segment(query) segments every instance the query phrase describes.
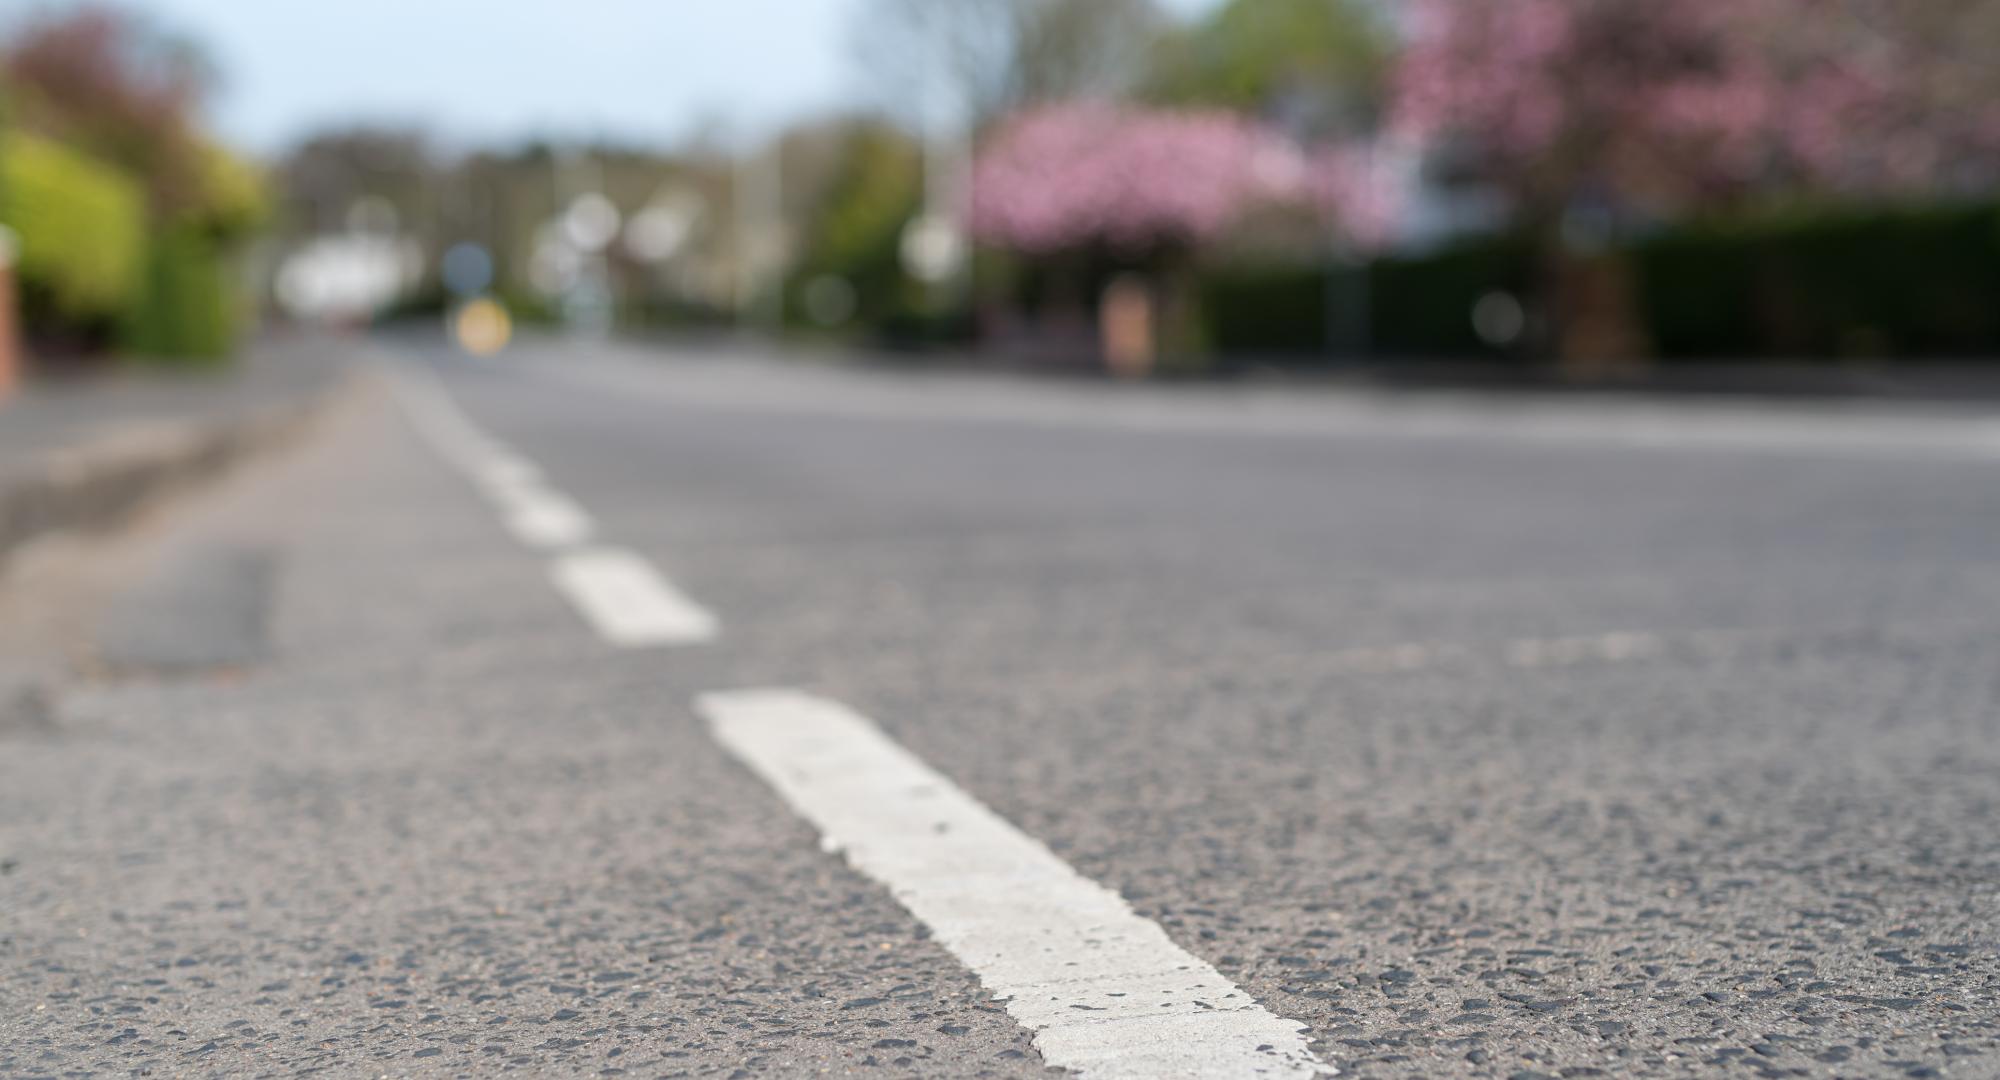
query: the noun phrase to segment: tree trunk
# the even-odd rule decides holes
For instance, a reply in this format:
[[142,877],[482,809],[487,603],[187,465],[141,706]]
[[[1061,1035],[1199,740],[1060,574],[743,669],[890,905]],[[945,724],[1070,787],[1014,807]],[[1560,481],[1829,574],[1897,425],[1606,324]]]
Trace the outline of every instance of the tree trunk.
[[1630,257],[1612,247],[1583,253],[1556,239],[1547,249],[1545,270],[1548,323],[1545,344],[1560,378],[1578,383],[1635,378],[1649,370],[1651,347],[1644,328],[1635,273]]

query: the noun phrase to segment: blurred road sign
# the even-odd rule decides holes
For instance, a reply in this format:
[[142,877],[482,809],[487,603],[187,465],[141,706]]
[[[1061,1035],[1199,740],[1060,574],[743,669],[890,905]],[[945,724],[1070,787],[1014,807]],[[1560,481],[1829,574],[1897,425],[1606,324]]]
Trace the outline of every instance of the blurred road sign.
[[450,248],[443,257],[440,270],[442,281],[448,291],[459,298],[481,295],[492,285],[494,278],[494,264],[491,256],[483,246],[472,242],[462,242]]

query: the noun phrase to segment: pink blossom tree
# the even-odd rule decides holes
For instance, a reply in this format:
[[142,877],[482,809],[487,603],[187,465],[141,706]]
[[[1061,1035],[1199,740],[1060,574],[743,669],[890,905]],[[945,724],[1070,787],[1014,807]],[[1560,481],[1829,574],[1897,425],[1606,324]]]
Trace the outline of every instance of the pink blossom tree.
[[1157,283],[1159,336],[1168,353],[1187,352],[1192,336],[1191,257],[1259,209],[1280,205],[1309,211],[1329,229],[1338,226],[1354,243],[1368,244],[1382,236],[1388,215],[1383,201],[1363,183],[1354,158],[1335,152],[1310,153],[1276,131],[1227,110],[1160,110],[1100,103],[1071,103],[1029,111],[1001,124],[986,142],[974,165],[968,214],[971,233],[983,243],[1050,264],[1092,255],[1147,268]]
[[1408,131],[1454,136],[1477,150],[1486,169],[1527,202],[1561,200],[1583,182],[1603,185],[1634,201],[1673,205],[1786,183],[1812,183],[1859,190],[1919,186],[1942,178],[1950,167],[2000,165],[2000,76],[1990,58],[2000,43],[2000,5],[1982,0],[1493,0],[1417,0],[1411,10],[1411,39],[1395,80],[1394,121]]
[[1409,10],[1410,39],[1394,78],[1391,123],[1403,133],[1448,148],[1480,178],[1508,195],[1524,228],[1541,238],[1547,280],[1542,298],[1555,350],[1574,374],[1588,373],[1644,353],[1631,289],[1622,264],[1601,257],[1581,260],[1561,239],[1561,219],[1580,200],[1615,199],[1625,205],[1675,202],[1705,188],[1753,153],[1742,148],[1759,137],[1768,89],[1722,0],[1418,0]]
[[975,163],[969,212],[972,232],[980,241],[1032,256],[1102,246],[1131,256],[1198,246],[1220,237],[1252,209],[1275,203],[1314,207],[1338,219],[1352,206],[1354,231],[1365,235],[1376,228],[1379,210],[1358,197],[1344,157],[1309,154],[1275,131],[1225,110],[1162,111],[1092,103],[1054,106],[1025,113],[1002,125],[986,144]]
[[2000,43],[2000,5],[1978,0],[1414,0],[1407,10],[1409,40],[1394,79],[1391,123],[1403,132],[1448,146],[1479,176],[1509,195],[1524,226],[1543,238],[1551,263],[1551,313],[1558,323],[1556,349],[1565,354],[1634,352],[1629,288],[1618,285],[1616,260],[1596,258],[1598,273],[1576,273],[1580,260],[1560,242],[1562,217],[1582,200],[1615,210],[1672,214],[1758,193],[1810,185],[1854,192],[1915,189],[1965,176],[1993,177],[2000,160],[2000,79],[1990,51]]

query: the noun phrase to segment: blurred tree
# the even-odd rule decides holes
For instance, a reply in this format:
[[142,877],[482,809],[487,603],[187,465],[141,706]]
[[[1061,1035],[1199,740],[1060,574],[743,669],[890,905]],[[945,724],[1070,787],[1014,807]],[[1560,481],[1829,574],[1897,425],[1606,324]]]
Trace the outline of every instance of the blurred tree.
[[[125,298],[117,319],[126,344],[152,356],[209,359],[225,354],[242,316],[235,294],[234,256],[241,242],[262,222],[266,209],[260,174],[206,137],[199,125],[199,110],[215,80],[212,69],[196,46],[129,12],[106,6],[90,5],[34,16],[0,56],[16,122],[24,129],[116,168],[141,192],[143,246],[133,254],[138,270],[124,269],[96,287]],[[40,209],[23,210],[23,245],[97,243],[62,232],[63,216],[48,211],[58,203],[43,199]],[[62,333],[76,314],[57,305],[39,310],[30,305],[30,331]],[[95,226],[108,237],[123,236],[122,218],[108,214]],[[83,191],[108,206],[110,189],[100,183]],[[30,151],[31,169],[57,159],[46,153]]]
[[[829,133],[835,142],[822,176],[803,191],[801,246],[792,280],[798,284],[801,301],[809,301],[808,292],[832,278],[844,283],[852,300],[845,324],[874,330],[905,314],[912,302],[913,285],[904,270],[901,254],[903,230],[918,210],[922,193],[921,152],[908,136],[883,122],[845,121]],[[806,312],[820,321],[830,312]],[[802,155],[790,154],[787,159],[797,161]]]
[[129,309],[140,287],[145,245],[145,197],[143,191],[120,171],[47,138],[24,132],[7,132],[0,141],[0,218],[20,236],[17,269],[24,295],[24,318],[37,331],[59,326],[83,337],[82,345],[107,341],[121,314]]
[[982,242],[1023,256],[1054,272],[1056,301],[1075,310],[1107,283],[1105,273],[1141,272],[1153,281],[1155,332],[1160,358],[1174,364],[1192,360],[1198,344],[1191,274],[1195,255],[1260,209],[1285,205],[1315,216],[1331,209],[1338,220],[1353,187],[1345,183],[1339,155],[1311,155],[1280,131],[1228,110],[1164,110],[1081,102],[1030,110],[1007,120],[988,139],[975,164],[970,213],[972,234]]
[[1075,104],[1031,110],[1008,120],[987,142],[976,163],[971,210],[972,231],[983,241],[1028,254],[1046,254],[1093,244],[1140,254],[1155,248],[1193,246],[1214,239],[1259,205],[1284,202],[1311,204],[1330,191],[1305,153],[1278,131],[1226,110],[1155,110],[1097,104]]
[[340,232],[348,227],[350,214],[366,200],[379,200],[394,209],[401,224],[423,220],[437,183],[439,169],[425,135],[410,129],[356,127],[322,132],[306,138],[287,153],[275,171],[288,228],[309,233]]
[[1017,5],[1014,55],[1015,89],[1012,102],[1018,106],[1080,98],[1114,96],[1129,90],[1143,74],[1143,62],[1168,24],[1152,0],[1043,0]]
[[920,125],[944,110],[976,131],[1011,110],[1038,103],[1121,94],[1136,86],[1167,22],[1153,0],[869,0],[856,24],[858,55],[889,109]]
[[1610,247],[1623,220],[1703,209],[1761,192],[1813,185],[1851,191],[1928,188],[1957,170],[1991,179],[2000,156],[2000,66],[1992,63],[2000,5],[1980,0],[1422,0],[1410,9],[1411,40],[1395,77],[1394,121],[1404,131],[1437,141],[1467,173],[1503,191],[1544,251],[1548,347],[1580,374],[1640,354],[1629,274]]
[[224,243],[238,243],[266,224],[272,212],[273,195],[264,171],[216,143],[204,140],[199,147],[196,181],[199,198],[198,212],[191,215],[200,226]]
[[23,127],[77,146],[142,180],[157,210],[172,213],[199,202],[205,149],[196,124],[197,112],[214,82],[213,69],[198,48],[127,11],[92,5],[34,16],[0,55],[13,101],[14,120]]
[[1526,213],[1558,213],[1586,190],[1629,206],[1677,208],[1737,195],[1776,183],[1814,181],[1855,186],[1879,182],[1898,172],[1931,176],[1948,143],[1961,154],[1992,149],[1999,137],[2000,108],[1988,94],[2000,87],[2000,73],[1966,55],[1960,39],[1993,41],[2000,4],[1954,0],[1741,0],[1660,5],[1637,0],[1424,0],[1413,15],[1416,32],[1397,74],[1396,117],[1402,127],[1450,139],[1472,168],[1507,189]]
[[1772,94],[1757,104],[1780,135],[1789,181],[1816,184],[1847,193],[1935,194],[1941,191],[1987,195],[2000,180],[2000,14],[1997,0],[1757,0],[1744,11],[1763,53],[1758,58]]
[[1167,33],[1159,43],[1145,84],[1148,97],[1166,103],[1222,106],[1257,114],[1298,137],[1315,139],[1352,134],[1373,125],[1390,56],[1391,30],[1378,10],[1360,0],[1232,0],[1200,22]]

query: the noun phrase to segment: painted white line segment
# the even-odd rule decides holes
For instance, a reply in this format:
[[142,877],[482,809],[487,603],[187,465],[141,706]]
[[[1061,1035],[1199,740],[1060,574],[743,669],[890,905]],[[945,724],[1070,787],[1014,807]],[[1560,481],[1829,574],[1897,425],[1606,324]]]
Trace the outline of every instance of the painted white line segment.
[[525,545],[540,548],[578,547],[592,539],[595,524],[577,503],[548,486],[538,468],[480,432],[433,377],[402,376],[395,381],[405,405],[422,433],[456,466],[471,477],[481,492],[499,509],[509,530]]
[[497,499],[500,492],[543,483],[542,473],[531,463],[497,447],[473,463],[467,470],[478,484],[488,495]]
[[509,530],[525,545],[543,548],[570,548],[579,546],[590,540],[594,530],[594,522],[574,501],[535,482],[523,483],[488,484],[488,491],[498,505]]
[[432,374],[411,372],[394,375],[391,382],[400,401],[420,432],[453,464],[476,477],[491,463],[519,461],[480,432],[458,408]]
[[866,719],[835,702],[785,689],[706,694],[696,702],[718,739],[821,831],[826,849],[841,851],[857,870],[883,884],[1029,1029],[1046,1062],[1096,1080],[1268,1077],[1305,1079],[1334,1072],[1312,1055],[1302,1024],[1269,1013],[1207,963],[1177,947],[1156,923],[1136,915],[1119,895],[1083,877],[1049,851],[900,747]]
[[455,403],[436,376],[426,371],[408,369],[392,375],[392,385],[419,432],[450,462],[470,477],[480,492],[497,507],[508,530],[525,546],[557,552],[549,570],[554,583],[607,643],[626,648],[702,644],[713,640],[720,630],[717,618],[685,595],[640,556],[625,550],[583,548],[595,536],[596,524],[581,506],[549,485],[539,468],[480,431]]
[[558,555],[550,570],[555,583],[608,643],[622,647],[698,644],[714,640],[720,624],[713,614],[690,600],[640,556],[618,549],[594,549]]
[[531,499],[524,499],[504,509],[507,526],[517,539],[527,546],[555,549],[576,547],[590,540],[594,529],[591,519],[573,502],[562,496],[544,492]]

